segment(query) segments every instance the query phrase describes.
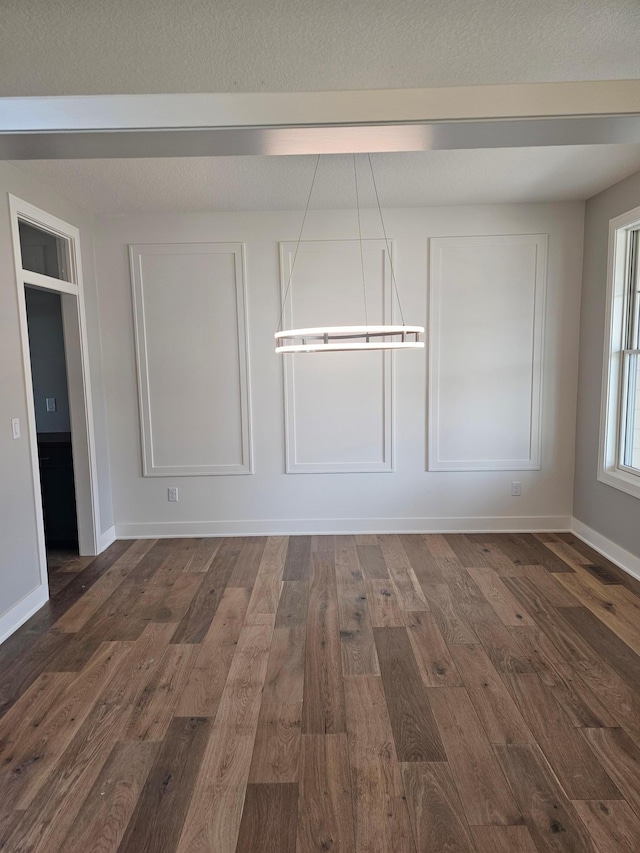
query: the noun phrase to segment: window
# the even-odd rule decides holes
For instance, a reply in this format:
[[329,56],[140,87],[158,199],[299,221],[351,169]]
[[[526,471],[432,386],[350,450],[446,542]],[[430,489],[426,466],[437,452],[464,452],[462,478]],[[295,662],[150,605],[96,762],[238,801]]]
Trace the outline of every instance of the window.
[[607,313],[600,457],[598,479],[640,498],[640,207],[628,213],[611,220],[609,246],[609,273],[607,297]]
[[19,219],[18,223],[22,264],[23,270],[48,276],[59,280],[70,281],[69,244],[68,239],[37,227],[25,221]]

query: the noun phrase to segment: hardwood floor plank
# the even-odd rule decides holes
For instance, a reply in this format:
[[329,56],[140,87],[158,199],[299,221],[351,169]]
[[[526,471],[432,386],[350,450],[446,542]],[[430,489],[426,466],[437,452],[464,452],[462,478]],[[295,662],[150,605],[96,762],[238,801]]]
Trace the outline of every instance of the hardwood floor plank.
[[197,853],[214,850],[218,853],[235,853],[247,782],[250,768],[273,629],[272,625],[246,625],[241,632],[211,735],[207,743],[182,832],[177,848],[178,853]]
[[33,682],[0,720],[0,764],[4,764],[8,756],[22,740],[29,729],[37,729],[54,706],[63,692],[67,689],[74,677],[73,673],[44,672]]
[[28,807],[23,813],[23,819],[14,832],[11,839],[12,846],[17,850],[44,851],[59,850],[64,839],[90,790],[101,771],[123,726],[123,719],[118,706],[103,700],[98,700],[85,721]]
[[512,628],[511,632],[533,665],[542,682],[550,688],[556,700],[567,715],[575,727],[588,727],[617,726],[616,719],[608,708],[583,681],[578,672],[562,655],[541,629],[524,627]]
[[192,717],[185,718],[173,718],[166,736],[160,747],[123,838],[117,853],[173,853],[182,829],[204,750],[211,731],[211,719]]
[[378,580],[389,581],[389,577],[385,561],[379,546],[378,539],[375,535],[357,535],[355,539],[359,562],[365,580]]
[[556,701],[549,688],[544,685],[536,674],[518,674],[505,677],[511,692],[524,718],[570,799],[618,799],[621,795],[617,788],[586,744]]
[[293,536],[289,537],[283,576],[283,581],[304,581],[309,579],[311,568],[311,536]]
[[428,611],[429,607],[414,571],[409,562],[398,536],[389,535],[377,537],[380,547],[395,594],[398,605],[402,611]]
[[565,571],[573,572],[579,566],[589,561],[567,543],[560,539],[560,534],[534,534],[535,538],[543,544],[546,549],[558,558],[558,561],[565,566]]
[[450,652],[438,627],[433,614],[422,612],[407,613],[407,631],[415,658],[421,674],[422,680],[426,687],[451,686],[462,686],[462,681]]
[[333,557],[322,554],[313,554],[307,621],[302,729],[304,734],[337,734],[345,731],[345,717],[344,692],[338,616],[337,593]]
[[508,825],[521,823],[522,819],[503,774],[496,760],[483,729],[464,688],[436,688],[429,690],[429,696],[448,759],[469,825]]
[[176,711],[176,716],[215,717],[227,679],[249,603],[250,592],[245,588],[226,589],[216,613],[205,636],[178,703]]
[[392,627],[403,627],[406,623],[406,617],[398,604],[393,586],[389,578],[385,580],[365,580],[365,585],[369,615],[373,628]]
[[363,676],[346,679],[345,684],[349,752],[354,809],[355,848],[357,852],[384,850],[390,853],[416,853],[403,786],[400,768],[395,751],[382,682],[378,677]]
[[461,566],[465,568],[472,567],[487,567],[489,566],[483,546],[484,541],[484,537],[478,538],[461,534],[449,535],[444,535],[444,538],[459,561]]
[[266,543],[251,596],[247,613],[247,618],[250,622],[256,614],[276,614],[281,593],[285,559],[288,541],[286,537],[280,536],[278,537],[268,537]]
[[379,666],[374,642],[365,586],[358,558],[354,536],[336,536],[334,540],[335,550],[334,554],[337,591],[339,627],[343,671],[345,676],[358,675],[379,675]]
[[587,609],[577,608],[562,609],[560,613],[564,619],[597,654],[601,659],[607,662],[634,691],[640,691],[640,656],[594,614]]
[[252,853],[296,853],[296,836],[298,805],[298,785],[294,783],[284,783],[256,784],[250,783],[247,788],[237,847],[239,851],[252,851]]
[[166,650],[152,676],[147,683],[132,710],[123,739],[159,741],[163,740],[170,725],[174,712],[201,648],[188,644],[172,645]]
[[616,579],[616,582],[624,586],[637,596],[640,596],[640,581],[632,577],[602,555],[573,534],[567,533],[561,534],[557,537],[583,558],[577,562],[598,569],[601,573]]
[[476,847],[478,853],[537,853],[537,849],[526,826],[507,826],[503,827],[491,826],[481,827],[471,827],[471,830]]
[[229,587],[246,587],[253,588],[256,580],[260,565],[267,541],[266,537],[248,537],[244,543],[239,554],[228,582]]
[[444,851],[456,851],[456,853],[474,853],[475,849],[450,769],[446,763],[404,763],[402,767],[403,782],[417,849],[423,853],[440,853]]
[[249,775],[249,782],[266,783],[298,782],[300,769],[302,702],[289,702],[263,698],[258,719],[256,735]]
[[[478,534],[478,538],[482,538],[486,542],[494,545],[516,565],[532,565],[541,564],[543,550],[539,550],[539,543],[529,534],[501,533],[499,534]],[[549,559],[553,560],[553,555],[549,555]]]
[[115,744],[109,757],[83,803],[59,849],[61,853],[113,853],[119,846],[158,751],[158,744],[149,742]]
[[65,671],[78,672],[96,652],[101,642],[98,638],[67,634],[60,634],[48,631],[39,636],[35,642],[29,645],[26,651],[1,667],[0,674],[0,716],[4,715],[12,706],[26,689],[45,671]]
[[538,749],[533,745],[512,744],[495,746],[495,750],[503,770],[510,784],[536,847],[542,853],[557,853],[561,851],[568,853],[597,853],[589,835]]
[[374,628],[374,635],[390,721],[399,762],[413,762],[446,761],[446,756],[431,709],[428,696],[420,675],[405,628]]
[[275,628],[289,628],[306,624],[309,592],[309,582],[308,578],[302,581],[284,581],[275,619]]
[[531,742],[533,737],[509,693],[482,646],[452,646],[451,651],[457,670],[461,676],[470,699],[491,743],[506,743]]
[[424,585],[423,589],[436,623],[446,642],[449,646],[459,644],[474,644],[478,643],[478,638],[459,603],[454,597],[448,585],[444,584]]
[[419,534],[401,535],[400,542],[419,582],[422,587],[426,584],[440,584],[446,582],[446,578],[441,567],[428,548],[425,537]]
[[597,756],[601,764],[616,784],[638,817],[640,817],[640,749],[623,729],[617,728],[603,728],[601,729],[582,729],[581,733]]
[[494,570],[489,568],[468,568],[469,573],[501,621],[505,626],[526,625],[533,625],[534,621],[522,606],[518,600],[514,597]]
[[562,607],[576,607],[580,606],[580,602],[558,579],[555,575],[542,566],[522,566],[523,571],[520,577],[524,577],[534,586],[550,605],[557,608]]
[[528,567],[515,563],[493,542],[486,541],[480,534],[477,538],[472,536],[467,537],[473,542],[477,542],[481,549],[484,560],[487,566],[491,568],[501,577],[517,577],[525,573]]
[[496,624],[490,623],[486,624],[476,624],[475,630],[479,639],[496,670],[502,675],[512,673],[534,673],[535,669],[522,649],[514,639],[508,629],[500,623]]
[[22,809],[26,809],[88,715],[98,694],[98,690],[114,676],[129,650],[124,644],[104,643],[98,650],[82,671],[71,681],[54,708],[41,725],[18,743],[9,758],[5,760],[0,775],[0,814],[13,806]]
[[352,853],[355,848],[354,825],[347,736],[343,734],[333,735],[303,735],[299,790],[299,813],[296,853],[318,853],[329,850],[339,853]]
[[209,569],[206,573],[202,582],[186,613],[180,622],[173,641],[177,643],[201,643],[210,627],[242,547],[242,542],[237,539],[223,539],[218,549]]
[[476,583],[472,578],[468,570],[455,565],[448,575],[448,585],[452,595],[472,627],[478,624],[486,625],[491,623],[502,624],[498,615]]
[[575,596],[589,610],[635,652],[640,656],[640,600],[636,602],[635,597],[628,593],[624,588],[616,586],[604,586],[587,573],[575,574],[568,576],[563,576],[559,579]]
[[200,573],[186,573],[182,572],[174,577],[165,585],[152,586],[150,583],[140,596],[136,606],[137,612],[143,622],[169,622],[180,623],[204,579],[204,575]]
[[104,603],[146,554],[154,544],[153,539],[140,542],[133,542],[128,549],[107,568],[91,587],[76,601],[66,611],[55,623],[55,630],[72,633],[79,631]]
[[[518,537],[524,539],[529,553],[533,553],[535,557],[531,564],[540,564],[552,574],[570,574],[574,570],[561,557],[531,534],[520,534]],[[524,564],[528,564],[526,560]]]
[[192,540],[192,546],[190,555],[183,570],[189,573],[204,573],[208,571],[222,542],[222,538],[206,537]]
[[640,820],[625,801],[574,801],[574,806],[594,841],[600,853],[636,853],[640,844]]
[[272,701],[289,702],[302,702],[304,689],[305,654],[306,650],[306,627],[304,623],[290,628],[278,628],[274,630],[270,652],[264,693],[264,697]]

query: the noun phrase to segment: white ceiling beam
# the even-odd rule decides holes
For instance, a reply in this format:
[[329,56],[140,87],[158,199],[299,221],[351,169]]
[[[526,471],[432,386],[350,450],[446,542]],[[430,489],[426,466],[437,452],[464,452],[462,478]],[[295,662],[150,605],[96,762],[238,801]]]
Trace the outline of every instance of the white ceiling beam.
[[57,97],[0,98],[0,159],[235,155],[240,154],[293,154],[428,150],[438,148],[482,148],[577,144],[640,143],[640,80],[609,81],[346,92],[188,94],[170,95],[112,95]]

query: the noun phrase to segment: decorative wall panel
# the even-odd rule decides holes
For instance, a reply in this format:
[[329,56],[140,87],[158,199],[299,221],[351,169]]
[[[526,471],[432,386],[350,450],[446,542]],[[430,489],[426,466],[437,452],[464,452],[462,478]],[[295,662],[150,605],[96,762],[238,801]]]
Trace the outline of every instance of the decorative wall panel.
[[243,245],[238,243],[130,245],[144,476],[195,476],[251,473],[251,448]]

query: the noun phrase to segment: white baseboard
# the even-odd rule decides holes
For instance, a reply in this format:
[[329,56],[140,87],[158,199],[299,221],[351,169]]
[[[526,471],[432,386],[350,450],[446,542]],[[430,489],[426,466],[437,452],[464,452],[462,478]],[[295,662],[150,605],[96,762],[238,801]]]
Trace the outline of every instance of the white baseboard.
[[116,530],[115,526],[111,526],[110,528],[101,534],[100,539],[98,545],[99,550],[98,551],[99,554],[103,552],[107,548],[116,540]]
[[640,558],[632,554],[578,520],[573,518],[571,524],[571,530],[575,535],[640,582]]
[[42,585],[29,593],[15,605],[0,617],[0,645],[34,614],[38,610],[48,601],[48,595],[46,585]]
[[117,539],[148,538],[272,535],[287,535],[393,533],[520,532],[569,531],[571,523],[571,516],[536,517],[409,518],[350,518],[220,521],[133,523],[116,525]]

